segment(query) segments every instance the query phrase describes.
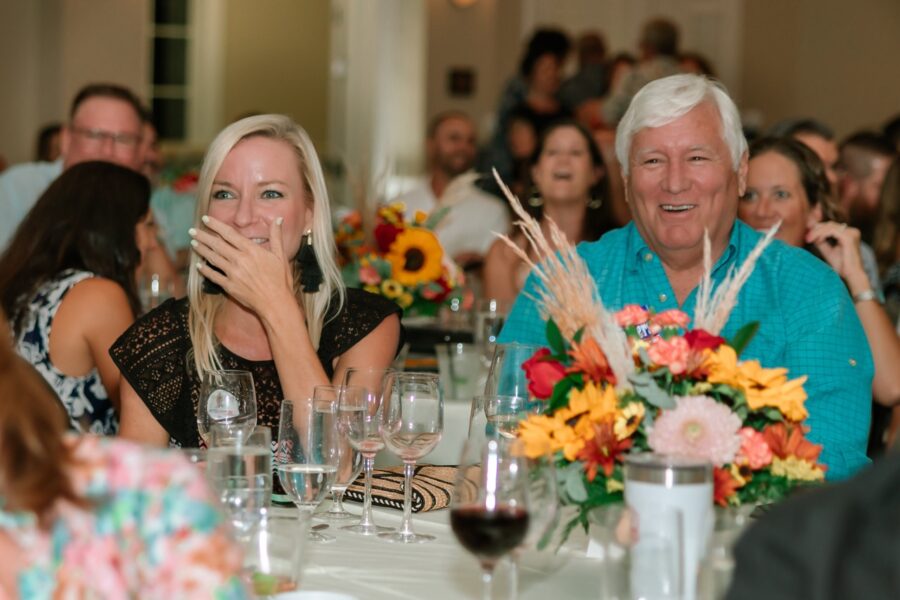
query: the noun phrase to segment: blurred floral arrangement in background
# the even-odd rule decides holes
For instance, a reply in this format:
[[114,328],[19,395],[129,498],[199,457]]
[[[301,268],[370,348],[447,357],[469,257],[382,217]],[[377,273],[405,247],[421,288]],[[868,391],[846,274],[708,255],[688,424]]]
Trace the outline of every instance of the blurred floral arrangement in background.
[[439,210],[429,215],[419,211],[410,222],[404,217],[405,207],[400,203],[382,205],[378,208],[372,236],[366,236],[360,212],[352,211],[344,215],[336,224],[335,233],[343,279],[347,286],[360,288],[393,300],[403,308],[405,315],[436,316],[441,305],[460,295],[464,280],[463,273],[445,253],[433,229],[447,211]]

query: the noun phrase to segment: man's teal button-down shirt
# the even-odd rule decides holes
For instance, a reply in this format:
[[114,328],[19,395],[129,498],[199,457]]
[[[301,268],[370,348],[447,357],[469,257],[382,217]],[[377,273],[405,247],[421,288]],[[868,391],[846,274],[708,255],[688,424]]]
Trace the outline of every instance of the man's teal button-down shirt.
[[[743,287],[722,335],[730,339],[742,325],[755,321],[761,323],[758,332],[741,357],[758,359],[764,367],[787,367],[791,378],[808,375],[806,382],[809,438],[824,447],[820,460],[828,466],[827,477],[831,480],[849,477],[869,462],[866,456],[871,410],[871,389],[873,365],[869,347],[848,292],[836,274],[826,264],[807,251],[774,241],[757,262],[754,272]],[[659,258],[646,244],[632,222],[625,227],[605,234],[599,241],[579,244],[578,253],[588,264],[604,305],[612,311],[636,303],[658,312],[679,306]],[[535,277],[529,277],[500,335],[499,342],[520,342],[546,345],[545,324],[534,302],[525,295],[534,291]],[[730,268],[740,266],[762,235],[736,220],[728,246],[713,268],[714,285],[721,283]],[[696,301],[696,288],[686,299],[681,310],[692,316]]]

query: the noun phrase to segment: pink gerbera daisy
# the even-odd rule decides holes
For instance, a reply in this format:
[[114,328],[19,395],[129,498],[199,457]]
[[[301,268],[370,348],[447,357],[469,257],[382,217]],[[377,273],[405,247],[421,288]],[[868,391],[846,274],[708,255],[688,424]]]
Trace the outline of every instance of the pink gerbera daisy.
[[708,461],[717,467],[732,462],[741,445],[739,431],[742,425],[740,418],[726,406],[707,396],[688,396],[676,398],[676,409],[661,411],[648,435],[648,443],[655,452],[681,455]]

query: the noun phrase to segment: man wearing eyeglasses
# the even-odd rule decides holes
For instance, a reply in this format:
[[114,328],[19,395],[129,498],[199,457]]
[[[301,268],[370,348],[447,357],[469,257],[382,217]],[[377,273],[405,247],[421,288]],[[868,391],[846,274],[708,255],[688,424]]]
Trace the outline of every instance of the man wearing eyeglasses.
[[61,134],[61,159],[55,162],[37,162],[17,165],[0,174],[0,249],[5,247],[21,221],[47,187],[64,169],[79,163],[94,160],[111,162],[140,171],[143,162],[142,127],[142,107],[136,96],[126,88],[112,84],[89,84],[78,93],[73,101],[68,124],[63,127]]

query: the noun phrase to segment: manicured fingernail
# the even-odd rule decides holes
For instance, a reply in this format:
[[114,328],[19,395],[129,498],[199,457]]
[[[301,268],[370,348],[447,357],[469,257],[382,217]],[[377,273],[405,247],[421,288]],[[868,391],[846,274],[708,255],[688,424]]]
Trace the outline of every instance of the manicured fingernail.
[[207,215],[203,215],[201,218],[201,220],[204,224],[208,224],[209,220],[210,220],[208,216]]
[[198,262],[194,264],[196,265],[195,266],[198,271],[201,270],[204,266],[203,262]]
[[196,236],[197,232],[197,231],[195,228],[191,227],[188,231],[189,235],[192,237]]
[[279,216],[280,217],[277,217],[275,221],[277,225],[281,226],[283,223],[283,218]]
[[199,244],[197,240],[196,239],[192,239],[190,242],[190,245],[195,248],[198,247]]

